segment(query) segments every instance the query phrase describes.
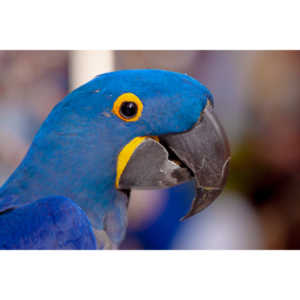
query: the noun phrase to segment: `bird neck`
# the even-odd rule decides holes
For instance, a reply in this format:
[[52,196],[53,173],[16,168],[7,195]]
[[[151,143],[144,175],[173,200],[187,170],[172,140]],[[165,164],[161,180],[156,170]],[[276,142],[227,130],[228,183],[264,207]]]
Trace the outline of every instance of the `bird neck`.
[[[65,134],[59,135],[50,133],[45,139],[42,134],[37,134],[30,149],[21,164],[10,177],[0,190],[0,201],[10,196],[11,204],[18,206],[30,203],[44,197],[55,196],[64,196],[70,198],[80,206],[86,213],[94,228],[109,230],[117,242],[124,234],[127,222],[127,208],[128,200],[126,196],[115,188],[116,168],[116,162],[118,154],[118,147],[111,145],[110,141],[102,142],[100,137],[99,144],[95,145],[95,138],[90,135],[84,137],[82,136]],[[79,140],[85,139],[84,144]],[[97,149],[101,149],[100,153]]]

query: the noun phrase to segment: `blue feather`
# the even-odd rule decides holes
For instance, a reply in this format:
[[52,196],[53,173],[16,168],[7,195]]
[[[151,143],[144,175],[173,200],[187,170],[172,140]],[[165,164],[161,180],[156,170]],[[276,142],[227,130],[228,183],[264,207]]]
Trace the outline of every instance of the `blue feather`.
[[9,210],[1,214],[0,221],[0,249],[96,249],[96,242],[91,225],[86,215],[79,206],[69,199],[64,197],[48,197],[36,201],[13,210]]

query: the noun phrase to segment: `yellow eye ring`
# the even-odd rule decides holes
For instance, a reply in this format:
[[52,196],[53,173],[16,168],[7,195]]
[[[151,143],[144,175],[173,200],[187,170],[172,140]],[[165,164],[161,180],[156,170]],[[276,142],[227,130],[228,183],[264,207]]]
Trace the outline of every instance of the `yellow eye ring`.
[[125,93],[121,95],[115,100],[113,107],[112,112],[116,115],[121,119],[127,122],[132,122],[136,121],[141,117],[143,109],[143,104],[141,101],[135,94],[131,93]]

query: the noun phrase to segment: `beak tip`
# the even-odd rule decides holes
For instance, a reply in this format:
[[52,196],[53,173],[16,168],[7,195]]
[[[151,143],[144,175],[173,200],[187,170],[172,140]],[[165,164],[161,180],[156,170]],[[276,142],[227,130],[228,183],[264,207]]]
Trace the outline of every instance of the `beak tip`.
[[180,218],[179,221],[182,222],[191,217],[192,216],[194,215],[190,213],[189,213],[183,217]]

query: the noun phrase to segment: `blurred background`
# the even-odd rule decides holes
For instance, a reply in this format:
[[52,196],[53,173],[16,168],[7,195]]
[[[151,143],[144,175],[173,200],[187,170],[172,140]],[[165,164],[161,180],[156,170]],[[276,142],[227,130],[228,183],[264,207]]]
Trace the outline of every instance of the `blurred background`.
[[2,184],[19,164],[29,147],[35,133],[54,105],[70,91],[101,73],[121,69],[147,68],[164,69],[185,73],[197,79],[209,88],[215,97],[215,109],[227,133],[232,151],[232,158],[228,183],[225,191],[209,208],[197,215],[183,222],[178,221],[190,207],[193,194],[191,183],[166,190],[156,191],[133,191],[129,208],[129,225],[127,237],[120,248],[125,249],[300,249],[300,51],[0,51],[0,183]]

